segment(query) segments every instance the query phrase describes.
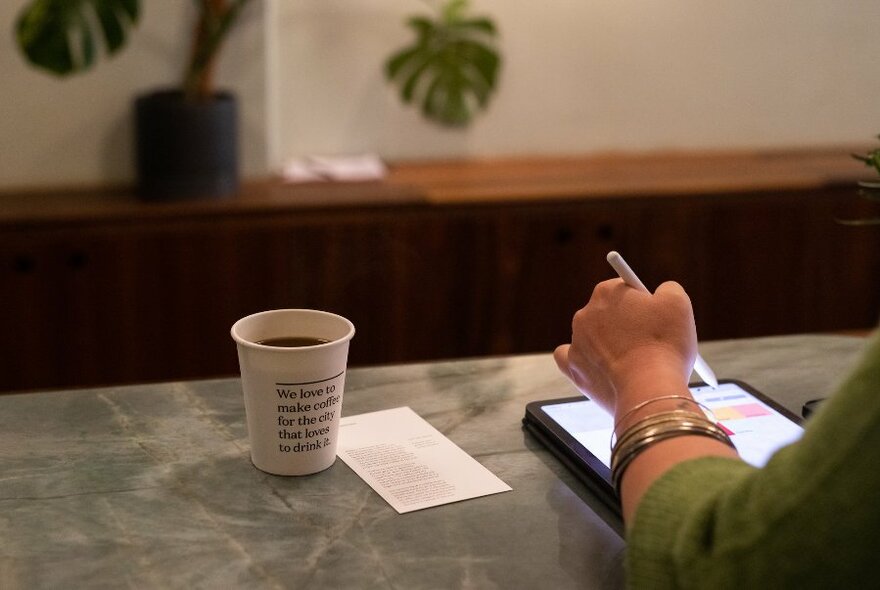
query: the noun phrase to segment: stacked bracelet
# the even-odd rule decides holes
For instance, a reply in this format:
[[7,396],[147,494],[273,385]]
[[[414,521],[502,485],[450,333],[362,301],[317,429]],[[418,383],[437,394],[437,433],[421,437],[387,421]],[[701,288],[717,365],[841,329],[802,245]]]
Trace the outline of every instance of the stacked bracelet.
[[709,408],[698,402],[689,396],[681,395],[664,395],[649,399],[637,404],[626,412],[615,422],[612,437],[611,446],[614,447],[614,436],[619,427],[625,423],[627,418],[639,410],[649,405],[660,401],[678,399],[696,406],[700,408],[714,419],[714,415]]
[[611,457],[612,483],[619,492],[621,478],[629,464],[642,452],[657,442],[684,435],[698,435],[713,438],[733,448],[733,444],[726,432],[714,422],[706,418],[705,414],[684,410],[673,410],[656,414],[643,419],[626,429],[614,446]]

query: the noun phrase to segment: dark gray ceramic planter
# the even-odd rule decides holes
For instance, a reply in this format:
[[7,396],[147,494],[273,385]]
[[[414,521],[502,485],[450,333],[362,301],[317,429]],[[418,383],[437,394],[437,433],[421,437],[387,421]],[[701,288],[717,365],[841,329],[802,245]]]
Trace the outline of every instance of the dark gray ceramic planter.
[[172,90],[162,90],[139,96],[135,103],[137,175],[137,188],[139,196],[146,200],[170,200],[190,198],[214,198],[231,196],[238,191],[238,159],[237,106],[235,97],[228,93],[217,93],[207,101],[195,103],[185,101],[181,92]]

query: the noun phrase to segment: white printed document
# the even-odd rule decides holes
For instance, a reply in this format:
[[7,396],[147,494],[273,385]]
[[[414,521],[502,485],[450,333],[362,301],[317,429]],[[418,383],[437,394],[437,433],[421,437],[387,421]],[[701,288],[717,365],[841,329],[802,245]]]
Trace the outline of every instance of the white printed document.
[[407,406],[341,418],[337,455],[400,514],[439,505],[511,490],[512,489]]

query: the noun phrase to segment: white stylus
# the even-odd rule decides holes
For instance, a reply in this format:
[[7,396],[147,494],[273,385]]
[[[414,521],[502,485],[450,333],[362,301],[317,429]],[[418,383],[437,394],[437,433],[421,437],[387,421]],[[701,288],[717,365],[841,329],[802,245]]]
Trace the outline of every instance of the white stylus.
[[[606,258],[608,262],[626,284],[631,287],[644,292],[650,292],[618,252],[610,251]],[[718,381],[713,371],[699,354],[697,354],[693,369],[702,379],[706,383],[714,388],[718,388]]]

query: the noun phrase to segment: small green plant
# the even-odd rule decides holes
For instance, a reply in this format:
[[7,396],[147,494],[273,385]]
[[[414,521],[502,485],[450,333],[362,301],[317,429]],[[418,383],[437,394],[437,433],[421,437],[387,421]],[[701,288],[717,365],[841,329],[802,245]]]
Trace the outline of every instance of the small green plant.
[[[880,181],[858,181],[859,195],[868,200],[876,203],[880,203]],[[854,158],[865,163],[866,166],[873,168],[876,172],[880,173],[880,147],[863,154],[851,154]],[[880,225],[880,217],[840,220],[841,223],[848,225]]]
[[420,103],[422,113],[426,118],[445,126],[466,126],[478,110],[485,109],[496,87],[501,60],[496,47],[497,29],[488,17],[472,17],[468,15],[469,0],[446,0],[436,7],[437,16],[433,19],[419,16],[409,18],[407,24],[416,34],[415,42],[392,55],[385,63],[385,74],[388,80],[399,86],[400,97],[404,103]]
[[[140,0],[34,0],[21,11],[16,24],[17,44],[31,64],[59,76],[65,76],[85,71],[95,64],[101,49],[110,57],[124,47],[129,33],[137,25],[140,14]],[[213,68],[221,46],[232,26],[249,0],[197,0],[198,15],[193,32],[192,47],[180,88],[189,101],[205,100],[213,94]]]

